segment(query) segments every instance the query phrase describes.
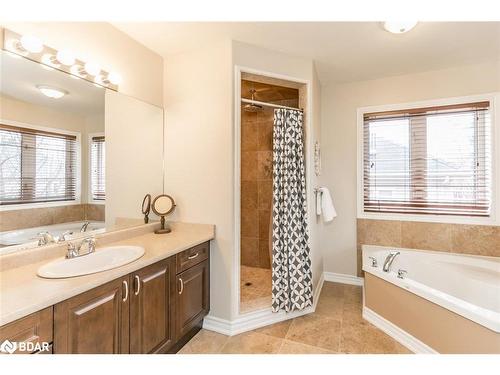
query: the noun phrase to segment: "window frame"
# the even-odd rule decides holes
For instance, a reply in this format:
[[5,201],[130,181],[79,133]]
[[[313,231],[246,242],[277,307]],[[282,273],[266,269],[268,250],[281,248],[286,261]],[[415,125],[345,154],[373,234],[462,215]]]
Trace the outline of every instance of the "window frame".
[[7,125],[36,130],[74,136],[76,137],[76,179],[75,200],[55,201],[47,202],[25,203],[2,205],[0,205],[0,212],[5,211],[10,211],[24,209],[39,208],[43,208],[74,205],[81,204],[81,173],[82,169],[81,160],[81,152],[82,148],[81,139],[81,133],[59,128],[53,128],[45,126],[11,120],[0,118],[0,122]]
[[[363,107],[357,108],[357,219],[364,219],[431,222],[465,224],[500,225],[500,204],[496,203],[500,195],[499,170],[500,164],[500,134],[499,127],[496,123],[496,119],[500,119],[500,96],[500,92],[494,92],[485,94],[457,97],[427,100],[415,102]],[[491,178],[491,209],[489,217],[456,216],[448,215],[430,214],[364,212],[364,190],[363,181],[364,176],[363,163],[364,151],[363,147],[364,137],[363,129],[364,123],[364,114],[368,113],[420,108],[451,105],[474,102],[479,102],[482,101],[490,101],[491,135],[491,161],[492,165]]]
[[91,156],[92,138],[101,136],[105,137],[105,132],[95,132],[93,133],[88,133],[87,142],[87,167],[88,165],[87,172],[87,187],[88,195],[87,199],[90,204],[102,205],[106,205],[106,199],[102,200],[97,200],[93,199],[92,192],[92,183]]

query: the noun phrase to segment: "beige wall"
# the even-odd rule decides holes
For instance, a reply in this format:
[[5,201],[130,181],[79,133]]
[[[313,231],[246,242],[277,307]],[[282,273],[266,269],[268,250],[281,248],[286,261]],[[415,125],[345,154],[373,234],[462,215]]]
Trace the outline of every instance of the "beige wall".
[[321,230],[321,240],[325,264],[325,271],[356,275],[356,197],[357,191],[356,186],[357,172],[356,109],[365,106],[391,104],[494,92],[500,90],[500,61],[493,62],[422,73],[383,78],[375,80],[334,85],[322,88],[322,155],[324,184],[329,187],[332,193],[338,216]]
[[216,224],[216,239],[212,241],[211,258],[211,315],[224,319],[231,319],[231,309],[233,257],[233,173],[232,84],[231,45],[229,41],[223,41],[193,52],[176,56],[166,60],[164,76],[165,109],[166,117],[165,140],[166,144],[165,172],[165,191],[176,200],[177,206],[173,218],[183,221]]
[[32,34],[42,39],[44,43],[56,49],[71,49],[80,58],[85,61],[94,61],[102,66],[105,70],[118,72],[123,78],[119,91],[125,94],[159,106],[163,105],[163,60],[159,55],[148,49],[108,23],[102,22],[39,22],[37,23],[4,23],[2,26],[22,34]]
[[163,109],[150,104],[110,90],[106,90],[105,99],[105,136],[107,140],[106,145],[106,210],[106,226],[114,225],[117,218],[139,218],[143,217],[141,210],[142,201],[145,195],[149,193],[153,198],[163,193]]

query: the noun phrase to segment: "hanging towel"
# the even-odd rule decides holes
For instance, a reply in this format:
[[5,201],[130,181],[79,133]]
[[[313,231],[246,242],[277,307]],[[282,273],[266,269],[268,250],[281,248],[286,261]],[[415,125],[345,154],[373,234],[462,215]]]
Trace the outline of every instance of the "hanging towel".
[[328,188],[324,187],[320,187],[317,192],[316,199],[316,207],[317,215],[323,215],[324,222],[328,222],[333,220],[337,215],[330,193]]

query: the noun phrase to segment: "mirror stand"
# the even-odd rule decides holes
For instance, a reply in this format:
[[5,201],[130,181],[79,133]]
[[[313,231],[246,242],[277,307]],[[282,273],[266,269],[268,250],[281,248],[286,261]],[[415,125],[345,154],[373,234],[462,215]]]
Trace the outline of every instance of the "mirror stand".
[[165,220],[165,216],[161,216],[160,222],[161,226],[160,229],[155,230],[154,233],[157,234],[164,234],[172,232],[168,225],[166,225]]

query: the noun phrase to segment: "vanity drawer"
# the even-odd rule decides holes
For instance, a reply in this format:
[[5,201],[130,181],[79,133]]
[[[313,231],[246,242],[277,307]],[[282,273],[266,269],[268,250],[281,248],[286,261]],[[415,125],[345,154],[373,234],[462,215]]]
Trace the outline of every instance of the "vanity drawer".
[[[0,344],[6,340],[13,342],[30,342],[34,344],[43,342],[52,343],[53,339],[53,308],[49,307],[8,324],[0,328]],[[16,351],[16,353],[21,353],[26,354],[26,352],[22,352]]]
[[176,255],[176,273],[180,273],[205,260],[208,259],[210,244],[209,246],[209,242],[206,242],[189,249],[182,252]]

